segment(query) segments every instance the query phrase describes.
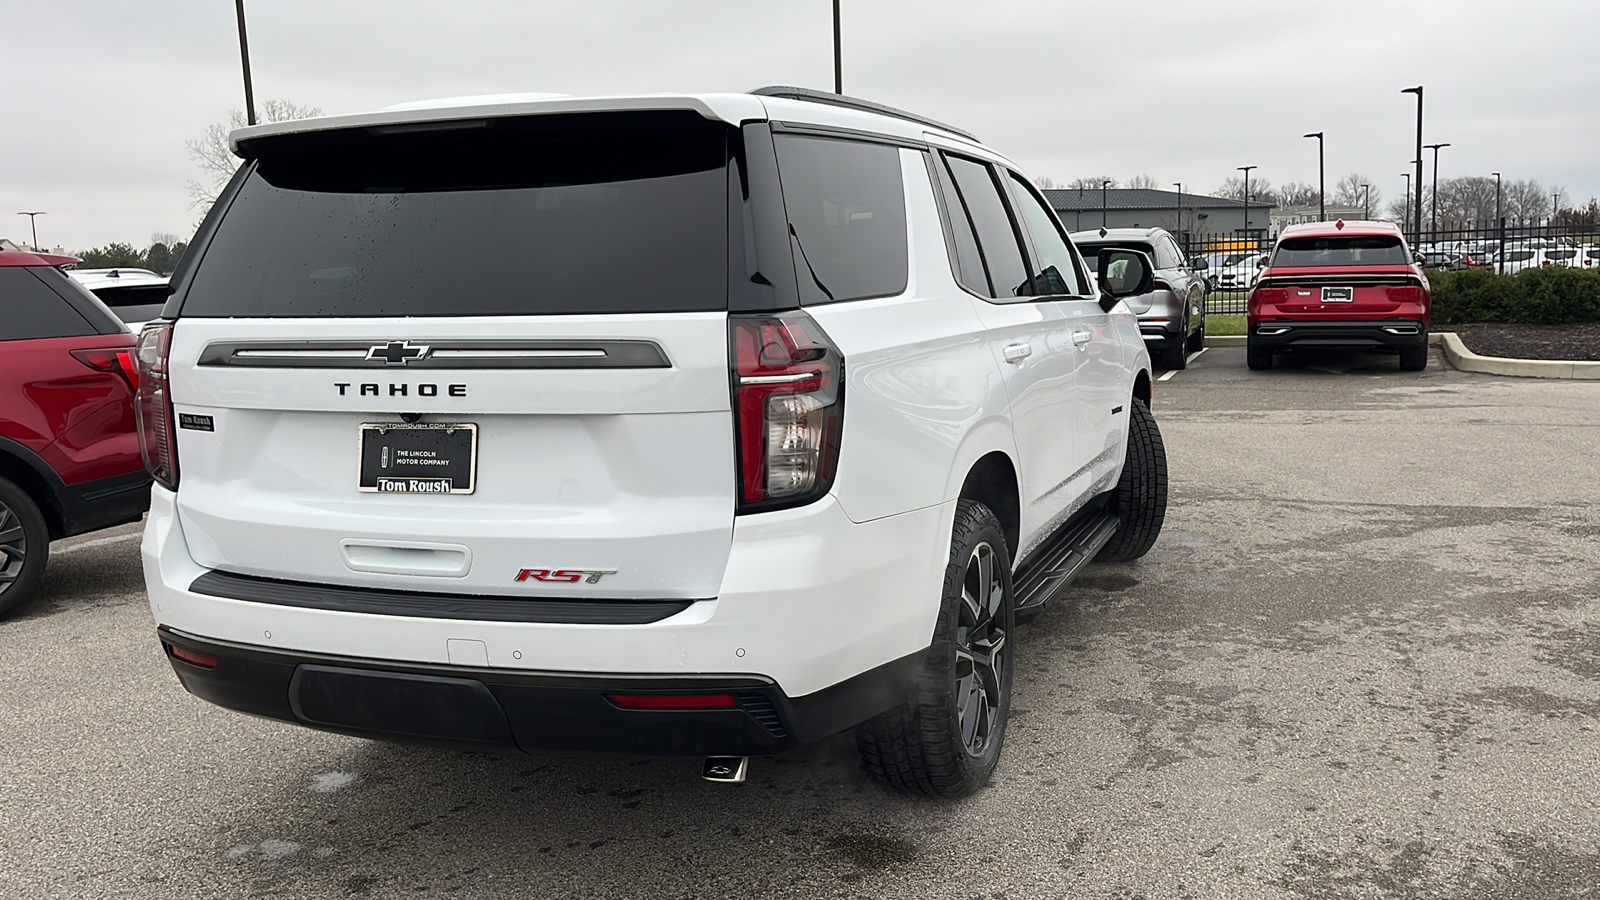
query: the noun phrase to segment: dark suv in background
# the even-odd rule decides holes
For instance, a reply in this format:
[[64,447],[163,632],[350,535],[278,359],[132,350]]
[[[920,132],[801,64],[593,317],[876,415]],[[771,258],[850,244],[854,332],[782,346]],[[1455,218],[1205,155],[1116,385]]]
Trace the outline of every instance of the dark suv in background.
[[137,382],[133,335],[109,309],[58,267],[77,262],[75,258],[0,250],[0,617],[19,605],[40,579],[48,556],[50,541],[139,519],[148,507],[151,479],[143,466],[136,433],[133,400]]
[[1091,271],[1096,271],[1099,252],[1107,248],[1139,251],[1150,256],[1155,264],[1154,282],[1150,292],[1124,300],[1130,310],[1137,314],[1142,337],[1157,367],[1168,370],[1185,369],[1188,355],[1204,347],[1206,279],[1203,274],[1192,269],[1173,236],[1164,228],[1105,228],[1071,234],[1073,242],[1084,256]]

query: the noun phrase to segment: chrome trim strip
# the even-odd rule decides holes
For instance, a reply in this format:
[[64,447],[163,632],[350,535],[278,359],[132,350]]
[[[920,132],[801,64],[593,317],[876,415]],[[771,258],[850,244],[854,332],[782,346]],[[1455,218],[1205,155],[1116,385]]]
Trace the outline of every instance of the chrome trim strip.
[[370,340],[224,341],[206,344],[197,361],[198,366],[223,367],[326,369],[382,369],[390,372],[427,369],[487,369],[668,368],[671,364],[660,345],[650,340],[601,340],[571,339],[426,341],[428,355],[407,360],[403,366],[391,364],[384,359],[371,357],[371,348],[382,341],[381,337]]
[[750,385],[773,384],[783,384],[794,383],[818,377],[822,373],[798,373],[800,374],[761,376],[741,376],[739,380],[741,384]]

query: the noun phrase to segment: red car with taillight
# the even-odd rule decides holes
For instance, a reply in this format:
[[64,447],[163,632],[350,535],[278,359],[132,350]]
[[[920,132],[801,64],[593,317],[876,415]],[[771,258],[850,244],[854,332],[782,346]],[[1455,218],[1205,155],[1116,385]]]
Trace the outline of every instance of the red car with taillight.
[[140,519],[148,507],[150,478],[143,465],[135,425],[134,401],[138,378],[134,359],[135,339],[124,324],[95,297],[64,274],[60,266],[77,262],[75,258],[0,250],[0,616],[14,609],[39,581],[47,559],[50,541]]
[[1351,349],[1398,353],[1401,369],[1418,370],[1426,368],[1431,300],[1430,284],[1397,226],[1385,222],[1339,222],[1289,226],[1281,233],[1268,264],[1251,292],[1248,308],[1247,359],[1250,369],[1270,369],[1276,352],[1319,349]]

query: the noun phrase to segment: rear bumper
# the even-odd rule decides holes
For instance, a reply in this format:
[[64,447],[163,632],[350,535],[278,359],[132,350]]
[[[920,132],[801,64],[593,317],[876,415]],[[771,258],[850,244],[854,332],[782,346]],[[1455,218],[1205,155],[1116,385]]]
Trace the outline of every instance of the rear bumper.
[[[300,724],[319,730],[402,743],[505,752],[562,751],[635,753],[666,756],[765,755],[780,753],[845,730],[901,701],[910,691],[921,653],[897,660],[805,697],[788,697],[771,679],[754,675],[683,675],[585,674],[500,670],[495,668],[410,664],[292,652],[208,639],[163,627],[157,632],[173,669],[187,690],[206,701],[241,712]],[[618,707],[607,694],[731,694],[732,708],[692,710],[635,710]],[[174,647],[215,659],[215,667],[205,668],[173,655]]]
[[1278,351],[1301,349],[1357,349],[1399,351],[1427,345],[1427,328],[1417,320],[1388,319],[1367,321],[1319,321],[1267,320],[1250,322],[1248,340],[1254,348]]
[[[219,705],[325,729],[402,741],[518,748],[589,749],[665,754],[770,753],[853,726],[902,699],[894,674],[882,671],[926,651],[931,639],[948,551],[953,502],[858,524],[831,498],[797,509],[737,518],[728,562],[715,598],[675,602],[665,616],[634,616],[634,610],[553,595],[538,610],[526,598],[442,594],[446,579],[413,580],[396,590],[392,579],[354,575],[345,587],[215,576],[192,559],[171,491],[156,487],[142,549],[152,614],[168,645],[184,641],[221,661],[214,671],[173,663],[188,690]],[[295,713],[290,684],[304,666],[326,666],[483,684],[508,730],[459,734],[440,725],[420,735],[387,718],[365,724]],[[702,685],[760,696],[776,710],[784,735],[753,730],[749,711],[621,712],[602,698],[605,690],[642,681]],[[481,611],[495,604],[525,607],[513,615]],[[555,614],[545,607],[584,607],[584,615]]]

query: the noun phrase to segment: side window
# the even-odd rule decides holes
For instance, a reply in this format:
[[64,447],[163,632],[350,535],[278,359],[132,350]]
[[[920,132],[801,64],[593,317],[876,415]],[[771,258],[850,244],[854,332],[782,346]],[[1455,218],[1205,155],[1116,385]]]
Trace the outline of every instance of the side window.
[[993,296],[982,257],[979,252],[971,220],[944,164],[930,155],[929,166],[946,214],[948,227],[947,240],[953,249],[957,281],[967,289],[983,297]]
[[1025,180],[1015,173],[1008,171],[1008,178],[1015,207],[1022,222],[1031,239],[1037,270],[1033,275],[1036,295],[1046,296],[1065,295],[1084,296],[1088,294],[1087,286],[1066,238],[1053,217]]
[[908,274],[908,243],[900,151],[897,147],[841,140],[783,135],[774,141],[803,304],[812,304],[897,295],[906,289]]
[[1169,236],[1164,236],[1157,243],[1156,247],[1157,253],[1156,264],[1159,269],[1173,269],[1182,268],[1184,264],[1182,256],[1174,240]]
[[993,286],[990,296],[1002,299],[1030,296],[1031,288],[1018,237],[989,168],[986,164],[958,157],[946,157],[952,176],[972,222],[981,252]]
[[0,341],[81,336],[97,334],[95,328],[66,301],[25,267],[0,267]]

